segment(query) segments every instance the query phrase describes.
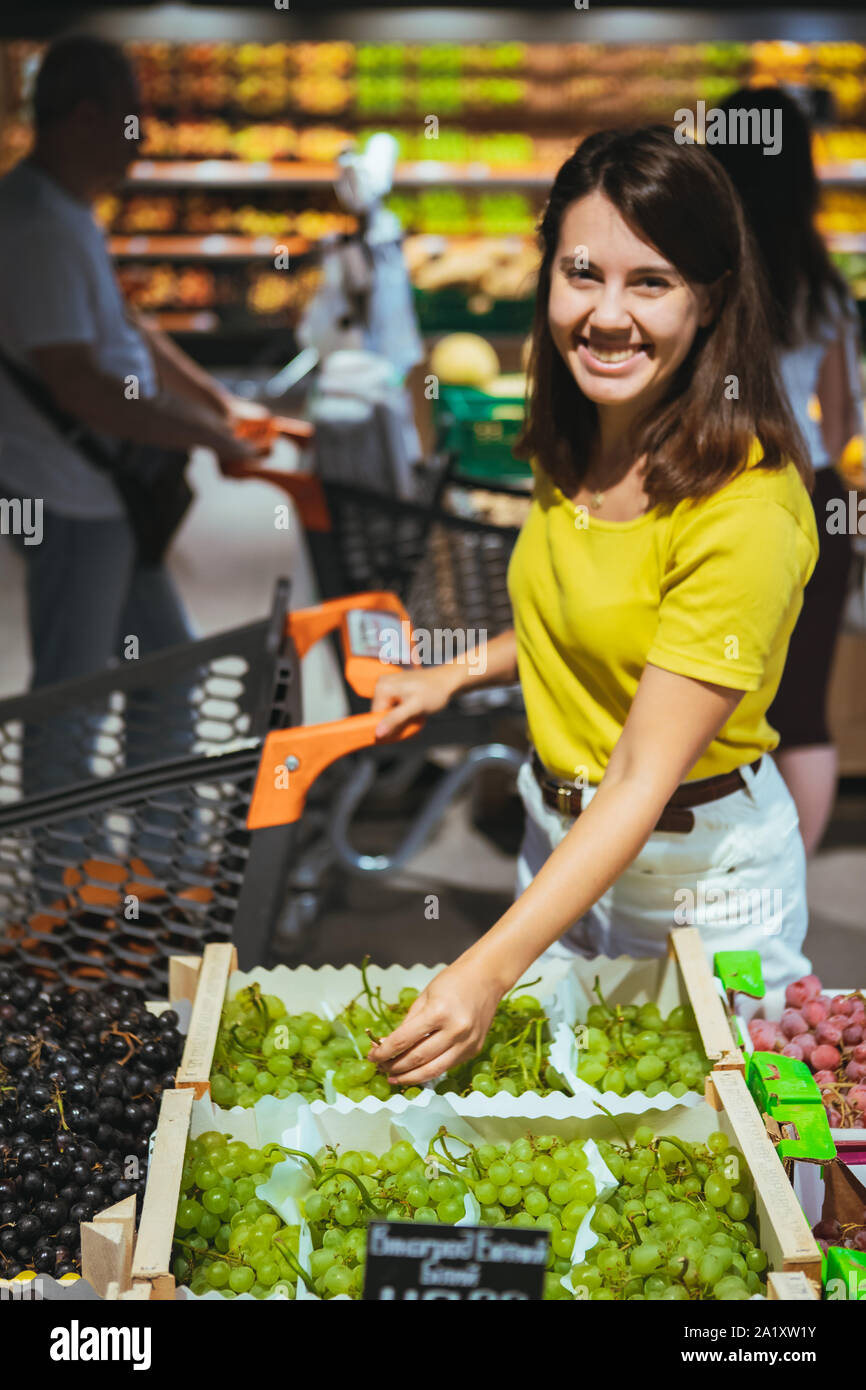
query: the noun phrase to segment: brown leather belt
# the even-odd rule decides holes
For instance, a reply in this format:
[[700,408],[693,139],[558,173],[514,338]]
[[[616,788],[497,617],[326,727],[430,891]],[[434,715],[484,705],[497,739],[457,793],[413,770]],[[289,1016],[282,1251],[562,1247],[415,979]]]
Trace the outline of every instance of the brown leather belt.
[[[695,820],[692,808],[718,800],[747,786],[739,768],[730,772],[683,784],[675,791],[663,810],[655,827],[656,831],[687,833],[694,828]],[[531,756],[531,766],[542,793],[544,803],[563,815],[575,818],[581,813],[581,790],[572,783],[555,779],[546,769],[533,748]],[[760,757],[750,765],[753,772],[757,772],[761,763]]]

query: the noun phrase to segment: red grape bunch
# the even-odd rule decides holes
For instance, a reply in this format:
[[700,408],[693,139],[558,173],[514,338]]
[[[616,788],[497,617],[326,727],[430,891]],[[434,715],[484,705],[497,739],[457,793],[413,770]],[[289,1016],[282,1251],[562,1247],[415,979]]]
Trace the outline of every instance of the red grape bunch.
[[858,991],[829,998],[823,995],[821,982],[817,976],[809,975],[792,983],[786,990],[786,1007],[779,1021],[754,1018],[749,1024],[749,1033],[756,1050],[773,1052],[807,1062],[820,1089],[831,1128],[866,1127],[866,996]]

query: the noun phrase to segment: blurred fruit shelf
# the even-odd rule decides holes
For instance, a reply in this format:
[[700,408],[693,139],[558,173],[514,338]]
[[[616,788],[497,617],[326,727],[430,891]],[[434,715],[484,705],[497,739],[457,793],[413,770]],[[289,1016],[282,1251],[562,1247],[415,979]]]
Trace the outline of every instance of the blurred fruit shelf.
[[[332,185],[338,173],[338,165],[331,163],[316,164],[287,161],[244,162],[233,160],[204,159],[169,161],[146,160],[134,162],[129,171],[129,182],[138,186],[206,185],[220,187],[277,185],[303,187]],[[496,165],[481,163],[460,163],[432,160],[397,164],[394,186],[421,186],[438,184],[470,186],[492,184],[549,188],[557,171],[556,166],[539,163]],[[861,159],[821,166],[818,173],[823,184],[866,186],[866,160]]]
[[111,236],[109,243],[111,254],[117,259],[148,259],[152,258],[189,260],[202,259],[248,260],[260,258],[272,260],[278,250],[286,252],[290,257],[306,255],[315,249],[316,244],[302,237],[255,237],[213,234],[204,236],[184,235],[153,235]]

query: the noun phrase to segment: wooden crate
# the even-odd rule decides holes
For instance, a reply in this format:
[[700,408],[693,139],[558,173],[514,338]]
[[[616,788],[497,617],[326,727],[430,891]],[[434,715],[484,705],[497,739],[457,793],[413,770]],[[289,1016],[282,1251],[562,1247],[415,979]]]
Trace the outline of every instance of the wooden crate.
[[[618,1125],[630,1136],[639,1124],[649,1121],[657,1134],[672,1134],[691,1141],[703,1139],[713,1130],[722,1129],[744,1156],[754,1180],[758,1235],[774,1277],[768,1280],[769,1299],[800,1299],[820,1296],[821,1254],[740,1072],[729,1069],[713,1073],[707,1104],[644,1116],[618,1116]],[[171,1251],[187,1135],[212,1127],[215,1112],[207,1097],[195,1102],[192,1088],[164,1093],[143,1210],[131,1268],[131,1287],[122,1297],[173,1299],[176,1283],[171,1273]],[[564,1119],[493,1115],[457,1116],[444,1097],[434,1097],[430,1109],[440,1107],[453,1132],[462,1138],[464,1125],[478,1141],[514,1140],[520,1133],[554,1133],[567,1138],[617,1138],[608,1117]],[[381,1152],[393,1142],[393,1116],[387,1111],[341,1110],[323,1107],[314,1117],[323,1143]],[[252,1133],[257,1121],[249,1110],[237,1120],[247,1142],[263,1142]],[[228,1127],[231,1121],[223,1114],[218,1128]]]
[[[191,1088],[197,1097],[209,1094],[213,1055],[224,1001],[253,979],[285,1001],[290,1012],[309,1008],[318,1013],[323,1002],[338,1012],[359,988],[359,976],[354,967],[312,969],[307,967],[269,971],[258,968],[233,980],[237,966],[234,948],[226,944],[206,946],[203,959],[183,958],[170,962],[179,988],[181,980],[193,999],[192,1019],[176,1083],[179,1088]],[[669,966],[655,961],[635,962],[638,971],[670,992],[669,1008],[681,998],[692,1006],[705,1052],[715,1069],[744,1071],[744,1056],[736,1044],[706,958],[700,933],[696,928],[676,928],[669,934]],[[422,988],[442,967],[369,967],[370,982],[397,990],[407,983]],[[559,980],[571,967],[567,959],[549,964],[536,962],[525,974],[529,980],[541,975],[543,982],[532,991],[541,999],[553,993]],[[542,1097],[538,1113],[545,1113]]]

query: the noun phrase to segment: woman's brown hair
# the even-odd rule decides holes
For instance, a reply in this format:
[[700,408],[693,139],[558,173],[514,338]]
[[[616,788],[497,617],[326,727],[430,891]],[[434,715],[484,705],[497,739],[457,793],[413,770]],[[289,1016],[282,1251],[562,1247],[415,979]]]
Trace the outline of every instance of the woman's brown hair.
[[667,394],[637,422],[633,437],[635,457],[647,456],[644,487],[652,506],[711,495],[744,466],[754,436],[762,443],[762,468],[782,468],[792,460],[809,486],[813,476],[806,449],[781,385],[768,318],[766,292],[757,254],[737,195],[724,169],[699,145],[677,143],[672,129],[656,126],[633,130],[604,131],[587,138],[558,171],[539,229],[541,254],[529,370],[526,424],[518,446],[522,456],[533,456],[563,491],[574,492],[582,481],[597,423],[597,406],[582,393],[553,342],[548,320],[548,302],[563,216],[571,204],[597,190],[603,194],[638,236],[665,257],[689,283],[711,286],[721,281],[721,300],[712,324],[697,331],[692,347],[672,379]]

